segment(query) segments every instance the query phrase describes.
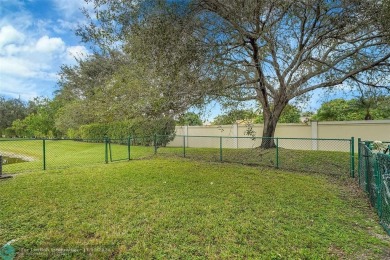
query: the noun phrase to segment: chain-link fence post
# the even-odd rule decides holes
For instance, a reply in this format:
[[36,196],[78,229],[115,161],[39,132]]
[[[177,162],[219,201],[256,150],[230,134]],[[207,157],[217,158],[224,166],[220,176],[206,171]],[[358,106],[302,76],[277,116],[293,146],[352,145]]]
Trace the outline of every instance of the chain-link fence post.
[[220,161],[222,162],[223,159],[222,154],[222,136],[220,136],[220,150],[219,148],[220,152]]
[[154,134],[154,153],[156,156],[157,152],[157,134]]
[[183,156],[185,159],[186,155],[186,136],[183,136]]
[[375,157],[374,168],[374,173],[376,184],[377,200],[376,202],[378,215],[381,219],[382,215],[381,198],[381,194],[382,186],[381,188],[382,183],[381,178],[381,174],[379,170],[379,164],[378,159],[379,158]]
[[43,170],[46,170],[46,144],[45,140],[46,141],[44,137],[43,140]]
[[110,162],[113,162],[112,150],[112,146],[111,145],[112,141],[109,137],[108,140],[109,154]]
[[278,138],[276,138],[276,167],[278,170],[279,166],[279,145]]
[[105,162],[107,165],[108,161],[108,137],[104,137],[105,149]]
[[3,159],[2,155],[0,155],[0,179],[2,177],[2,173]]
[[131,135],[130,137],[129,135],[127,144],[128,148],[127,146],[128,150],[128,159],[130,162],[131,156]]
[[365,159],[365,167],[366,187],[365,186],[366,192],[369,192],[369,188],[370,182],[369,178],[370,164],[370,156],[373,156],[369,154],[369,149],[370,145],[369,142],[365,142],[365,155],[364,153]]
[[359,188],[361,184],[361,164],[362,160],[361,155],[361,138],[358,138],[358,178]]
[[350,168],[351,172],[350,175],[353,179],[354,177],[355,168],[354,161],[354,137],[351,137],[351,163]]

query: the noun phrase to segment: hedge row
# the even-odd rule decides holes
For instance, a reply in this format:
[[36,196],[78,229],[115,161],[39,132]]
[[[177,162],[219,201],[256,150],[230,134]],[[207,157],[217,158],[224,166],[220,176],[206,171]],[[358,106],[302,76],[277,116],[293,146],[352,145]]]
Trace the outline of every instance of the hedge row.
[[[146,119],[136,119],[127,121],[108,123],[110,124],[95,123],[81,126],[79,129],[69,129],[67,133],[67,138],[96,139],[103,139],[108,136],[111,139],[125,139],[130,136],[136,139],[133,140],[146,140],[145,137],[153,137],[155,134],[160,135],[169,136],[163,140],[159,138],[161,146],[173,139],[175,128],[175,124],[174,120],[166,118],[161,119],[148,120]],[[154,139],[147,138],[148,142]]]

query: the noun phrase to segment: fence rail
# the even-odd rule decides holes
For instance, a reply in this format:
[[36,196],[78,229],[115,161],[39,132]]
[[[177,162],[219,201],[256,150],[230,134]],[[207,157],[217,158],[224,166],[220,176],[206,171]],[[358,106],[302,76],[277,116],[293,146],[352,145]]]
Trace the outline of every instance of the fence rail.
[[[359,140],[358,145],[358,156],[359,160],[358,171],[358,179],[360,187],[367,193],[371,204],[377,212],[380,219],[381,224],[390,236],[390,155],[382,153],[387,150],[373,149],[373,141],[364,141]],[[383,144],[387,143],[390,146],[390,142],[382,142]]]

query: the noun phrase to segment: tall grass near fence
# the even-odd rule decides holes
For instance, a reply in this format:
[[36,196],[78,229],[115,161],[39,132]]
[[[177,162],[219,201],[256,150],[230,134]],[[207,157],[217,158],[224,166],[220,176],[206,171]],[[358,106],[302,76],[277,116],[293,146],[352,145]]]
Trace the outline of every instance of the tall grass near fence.
[[389,235],[390,233],[390,155],[372,149],[372,142],[361,142],[359,139],[359,157],[358,178],[360,187],[367,192],[371,204],[377,212],[380,219],[380,222]]

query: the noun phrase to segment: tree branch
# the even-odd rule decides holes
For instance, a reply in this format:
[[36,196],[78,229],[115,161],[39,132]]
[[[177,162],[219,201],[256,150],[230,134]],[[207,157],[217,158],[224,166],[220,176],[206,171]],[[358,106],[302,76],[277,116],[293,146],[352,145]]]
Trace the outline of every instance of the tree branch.
[[310,87],[297,92],[290,98],[293,98],[299,96],[316,89],[326,87],[332,87],[336,85],[342,84],[345,80],[356,75],[360,73],[371,69],[382,62],[390,58],[390,53],[389,53],[382,58],[365,66],[352,70],[341,78],[330,81],[329,81],[314,85]]

